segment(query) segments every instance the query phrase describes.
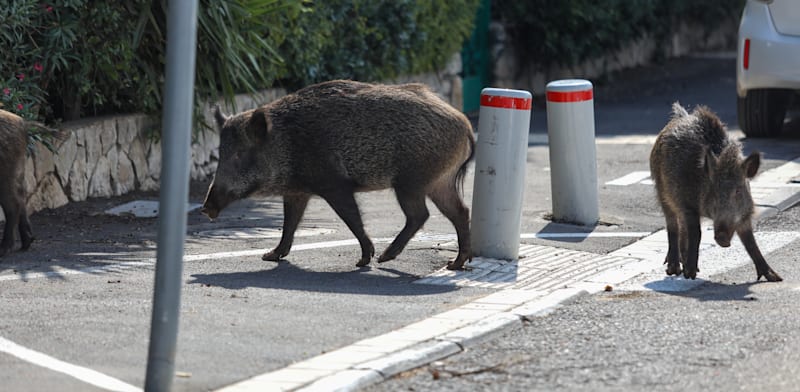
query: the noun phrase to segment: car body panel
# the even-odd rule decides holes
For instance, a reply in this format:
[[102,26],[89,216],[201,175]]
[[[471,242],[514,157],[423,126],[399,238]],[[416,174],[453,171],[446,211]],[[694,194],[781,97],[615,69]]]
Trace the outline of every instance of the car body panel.
[[[800,90],[800,35],[796,35],[800,30],[800,0],[775,0],[770,4],[760,1],[748,0],[740,22],[738,45],[737,78],[737,93],[739,97],[745,97],[748,90],[774,88]],[[748,68],[744,69],[745,40],[749,40],[749,55]],[[778,31],[777,23],[782,27]],[[791,33],[785,34],[780,31]]]
[[797,0],[777,0],[768,5],[771,17],[777,31],[781,34],[785,35],[800,36],[800,5]]

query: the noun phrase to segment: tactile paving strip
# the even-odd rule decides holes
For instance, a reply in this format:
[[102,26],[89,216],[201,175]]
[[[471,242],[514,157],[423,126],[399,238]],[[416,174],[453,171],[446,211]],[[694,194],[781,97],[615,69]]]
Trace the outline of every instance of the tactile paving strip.
[[467,286],[503,289],[507,288],[533,290],[545,290],[567,286],[629,263],[642,261],[638,258],[621,255],[600,255],[592,253],[538,245],[520,245],[519,260],[511,261],[477,258],[467,265],[472,270],[466,271],[453,271],[442,269],[414,282],[420,284]]

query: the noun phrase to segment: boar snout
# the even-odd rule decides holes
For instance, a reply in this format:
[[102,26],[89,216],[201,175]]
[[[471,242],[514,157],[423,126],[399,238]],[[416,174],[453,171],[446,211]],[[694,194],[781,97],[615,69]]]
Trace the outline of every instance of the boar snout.
[[225,208],[233,200],[229,197],[228,193],[212,183],[212,185],[210,186],[202,207],[201,212],[202,213],[212,219],[216,219],[221,210]]
[[715,241],[719,246],[727,248],[731,245],[731,240],[734,234],[734,230],[726,226],[722,225],[715,225],[714,230],[714,237]]
[[723,247],[728,248],[731,244],[732,233],[722,233],[716,232],[714,237],[716,242],[719,246]]
[[219,210],[215,208],[211,207],[207,204],[204,204],[201,210],[201,213],[205,215],[210,219],[215,219],[219,214]]

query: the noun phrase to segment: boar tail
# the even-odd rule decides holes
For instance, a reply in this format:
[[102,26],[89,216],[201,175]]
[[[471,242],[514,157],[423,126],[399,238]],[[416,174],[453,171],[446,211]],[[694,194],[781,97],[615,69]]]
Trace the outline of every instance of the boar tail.
[[467,170],[468,163],[473,159],[475,152],[475,141],[474,137],[470,134],[469,141],[469,145],[470,151],[468,157],[459,168],[456,174],[455,181],[458,192],[463,196],[463,187]]
[[673,103],[672,108],[672,118],[678,118],[685,117],[689,116],[689,114],[684,107],[682,107],[680,103],[677,101]]

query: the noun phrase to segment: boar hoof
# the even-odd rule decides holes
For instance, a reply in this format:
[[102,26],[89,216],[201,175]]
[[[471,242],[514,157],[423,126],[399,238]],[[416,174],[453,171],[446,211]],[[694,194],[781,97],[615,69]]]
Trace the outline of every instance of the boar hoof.
[[459,255],[456,259],[448,263],[447,267],[445,267],[449,270],[467,270],[469,269],[464,267],[465,262],[470,262],[472,259],[472,257],[462,256]]
[[779,282],[783,280],[779,275],[770,268],[768,268],[766,272],[759,272],[757,278],[757,282],[763,275],[767,281],[772,282]]
[[30,247],[34,239],[32,237],[31,239],[23,241],[20,249],[23,250],[28,250]]
[[262,256],[262,260],[267,261],[275,261],[275,262],[279,261],[289,253],[287,252],[283,252],[276,249],[267,253]]
[[377,259],[378,263],[381,263],[389,261],[395,259],[395,256],[389,255],[388,255],[385,253],[384,253]]
[[667,265],[666,274],[669,276],[673,275],[677,276],[681,274],[682,270],[681,271],[680,263],[676,262],[665,262]]
[[[368,265],[370,263],[371,259],[372,258],[366,257],[362,257],[362,259],[355,265],[358,267],[364,267]],[[380,260],[379,261],[380,263]]]
[[690,279],[694,280],[696,277],[698,271],[696,270],[698,269],[684,269],[683,274],[685,279]]

